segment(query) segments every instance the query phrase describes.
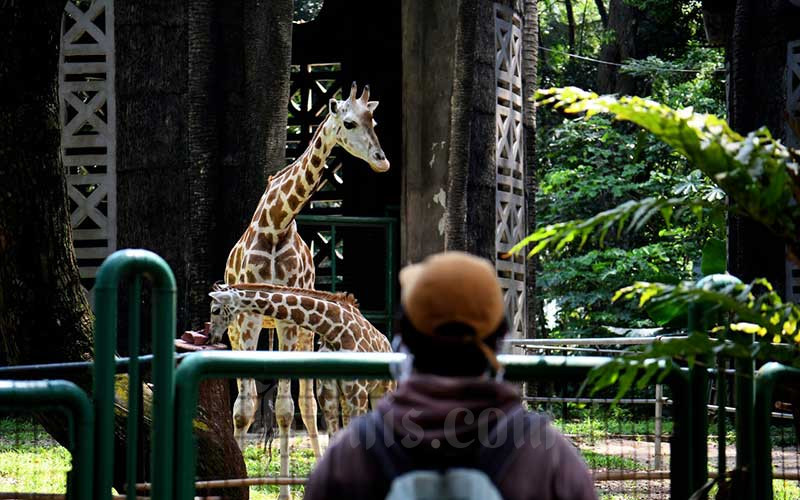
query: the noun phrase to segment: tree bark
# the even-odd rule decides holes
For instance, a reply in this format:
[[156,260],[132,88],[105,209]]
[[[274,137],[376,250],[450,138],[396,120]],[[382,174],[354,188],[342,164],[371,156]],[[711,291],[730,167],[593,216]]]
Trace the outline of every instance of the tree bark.
[[[524,157],[527,234],[533,233],[536,227],[536,194],[538,186],[536,167],[537,163],[536,154],[536,125],[535,106],[532,100],[537,88],[537,63],[539,34],[537,0],[525,0],[523,16],[522,76],[523,92],[523,137],[525,152]],[[537,299],[536,292],[536,269],[538,261],[538,256],[526,261],[527,334],[529,338],[537,338],[536,324]]]
[[[59,30],[63,8],[62,3],[1,2],[0,7],[0,29],[4,35],[0,56],[0,92],[7,97],[0,102],[0,244],[0,364],[11,365],[91,360],[93,340],[92,315],[81,283],[73,250],[65,178],[59,155],[60,133],[58,125],[57,84]],[[55,412],[34,415],[57,441],[69,447],[65,420]],[[75,380],[86,391],[91,387],[91,377],[87,374]]]
[[570,53],[575,53],[575,49],[576,35],[575,37],[576,29],[575,18],[573,8],[572,0],[564,0],[566,12],[568,32],[568,45]]
[[608,14],[603,0],[594,0],[598,11],[599,17],[600,15],[602,25],[604,28],[608,26]]
[[477,2],[473,0],[459,0],[456,30],[456,37],[454,59],[456,60],[451,101],[451,113],[448,185],[446,207],[445,250],[465,250],[467,244],[466,227],[470,140],[471,132],[471,107],[474,85],[474,57],[476,45],[477,17]]
[[47,2],[41,5],[24,2],[2,2],[0,21],[5,38],[0,54],[0,83],[5,98],[0,105],[0,203],[0,350],[0,358],[11,364],[89,360],[92,352],[92,315],[79,279],[79,273],[73,251],[65,179],[59,156],[60,133],[58,125],[57,84],[59,29],[63,5],[57,2]]
[[268,176],[285,167],[285,146],[290,77],[293,0],[274,0],[267,2],[252,0],[222,3],[217,24],[221,32],[216,74],[224,79],[218,82],[220,107],[219,196],[215,217],[218,229],[215,252],[209,284],[223,277],[225,263],[230,250],[244,231],[265,188]]
[[213,281],[212,261],[214,254],[211,244],[217,227],[214,211],[218,197],[213,187],[218,183],[218,172],[217,168],[218,152],[217,102],[212,95],[216,87],[212,77],[216,60],[213,48],[217,39],[213,30],[212,22],[214,15],[210,0],[197,0],[188,4],[188,151],[189,167],[192,171],[189,180],[189,196],[193,209],[189,211],[189,245],[192,255],[186,259],[186,290],[184,294],[188,319],[192,328],[199,329],[208,313],[208,292]]
[[[636,43],[638,20],[640,13],[636,8],[628,4],[623,0],[610,0],[609,5],[607,26],[614,34],[614,38],[601,48],[600,60],[618,64],[628,59],[637,57]],[[597,92],[602,93],[617,93],[625,95],[631,95],[636,93],[636,81],[634,77],[619,72],[619,67],[612,64],[599,64],[597,78]]]

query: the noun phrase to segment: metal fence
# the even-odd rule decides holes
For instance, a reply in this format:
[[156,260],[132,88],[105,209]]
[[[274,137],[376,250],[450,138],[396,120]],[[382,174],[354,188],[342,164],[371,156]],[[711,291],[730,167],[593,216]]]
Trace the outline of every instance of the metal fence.
[[[85,393],[72,383],[64,381],[0,381],[0,485],[0,498],[22,498],[26,490],[46,485],[53,494],[66,494],[72,498],[88,499],[92,497],[92,486],[94,431],[94,423],[91,403]],[[62,436],[67,448],[61,448],[41,429],[31,422],[31,412],[47,413],[47,419],[57,425],[63,425],[64,432]],[[43,448],[54,454],[55,468],[42,453]]]
[[[0,445],[28,434],[41,431],[19,418],[19,412],[67,411],[64,427],[71,471],[63,491],[71,498],[110,498],[113,461],[127,464],[126,496],[148,495],[154,499],[192,498],[197,490],[226,488],[219,482],[196,482],[196,449],[192,428],[197,408],[199,382],[214,378],[387,379],[393,377],[404,358],[402,354],[291,353],[272,352],[203,352],[183,356],[177,369],[173,341],[175,294],[174,281],[166,263],[150,252],[122,251],[109,257],[98,275],[93,401],[69,382],[0,382],[0,411],[14,412],[12,420],[0,418]],[[729,371],[725,367],[695,364],[691,369],[664,362],[657,368],[665,373],[661,387],[654,383],[615,403],[612,394],[587,395],[578,391],[590,370],[608,361],[608,357],[594,356],[502,355],[506,380],[537,385],[537,393],[526,392],[525,401],[534,408],[551,416],[554,424],[580,449],[592,470],[602,498],[687,498],[716,475],[715,464],[735,461],[736,467],[722,466],[724,473],[748,477],[742,498],[800,498],[798,458],[794,429],[785,409],[775,407],[776,391],[791,382],[800,384],[800,371],[770,364],[748,378],[737,365],[734,382],[737,405],[729,405],[724,397],[709,406],[708,379]],[[132,388],[124,402],[128,417],[124,426],[128,444],[123,456],[114,456],[115,372],[128,371],[128,387],[142,388],[144,361],[151,361],[153,397],[150,476],[144,485],[131,465],[143,461],[137,444],[142,432],[142,394]],[[139,308],[142,278],[151,282],[154,357],[115,360],[117,287],[124,280],[129,286],[128,335],[131,353],[139,352]],[[720,408],[737,411],[736,444],[746,454],[738,454],[709,442],[709,422]],[[251,484],[302,484],[307,471],[288,478],[251,479]],[[548,346],[530,346],[545,351],[592,348],[585,345],[554,346],[552,341]],[[29,376],[51,367],[25,367],[16,376]],[[717,439],[727,434],[726,419],[717,419]],[[85,365],[70,364],[57,367],[67,372],[86,369]],[[8,474],[0,466],[0,486]],[[0,368],[0,378],[10,376],[9,370]],[[14,498],[29,498],[15,490]],[[611,344],[593,349],[613,350]],[[754,420],[739,418],[742,414],[754,416]]]
[[[265,352],[245,353],[207,352],[190,355],[181,364],[176,373],[176,468],[175,472],[176,498],[189,499],[195,494],[196,447],[192,434],[192,422],[197,410],[197,394],[199,382],[205,379],[243,377],[341,379],[389,379],[403,359],[401,354],[330,354]],[[664,382],[670,388],[675,405],[675,415],[672,420],[670,475],[671,480],[666,488],[674,498],[685,498],[705,481],[704,467],[695,467],[690,445],[694,438],[705,441],[705,436],[696,434],[703,430],[694,427],[691,411],[689,373],[674,366],[665,366],[660,369],[669,371]],[[563,383],[571,381],[579,385],[590,369],[606,362],[607,358],[544,356],[538,357],[512,356],[501,356],[507,380]]]

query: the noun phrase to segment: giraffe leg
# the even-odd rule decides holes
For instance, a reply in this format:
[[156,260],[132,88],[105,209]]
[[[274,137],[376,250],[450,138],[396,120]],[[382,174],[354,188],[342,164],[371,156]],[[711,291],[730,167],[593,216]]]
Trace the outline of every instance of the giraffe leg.
[[[279,432],[279,442],[280,476],[289,477],[289,438],[294,415],[294,402],[292,398],[290,380],[279,379],[275,407],[275,414]],[[283,351],[291,350],[297,340],[297,329],[279,321],[276,325],[278,340],[278,350]],[[280,485],[278,500],[290,500],[290,487],[286,485]]]
[[317,388],[318,392],[317,394],[320,406],[322,410],[326,423],[330,443],[333,438],[340,428],[339,424],[340,418],[339,391],[337,381],[333,380],[319,380]]
[[340,384],[343,395],[341,399],[342,405],[342,424],[345,428],[349,425],[351,418],[364,414],[368,408],[368,394],[365,385],[360,381],[345,381]]
[[[317,404],[314,393],[314,379],[299,379],[299,405],[301,416],[309,437],[312,449],[318,461],[322,455],[318,439],[317,416]],[[300,351],[306,351],[313,352],[314,348],[314,333],[308,330],[302,328],[298,328],[297,342],[293,350]]]
[[369,398],[370,406],[374,411],[377,407],[378,403],[383,396],[394,389],[394,381],[375,381],[369,389]]
[[[238,394],[233,409],[234,436],[240,449],[244,450],[245,444],[245,434],[254,421],[257,405],[257,391],[254,379],[237,379]],[[234,350],[256,350],[261,324],[261,315],[255,315],[241,314],[229,329],[229,336]]]

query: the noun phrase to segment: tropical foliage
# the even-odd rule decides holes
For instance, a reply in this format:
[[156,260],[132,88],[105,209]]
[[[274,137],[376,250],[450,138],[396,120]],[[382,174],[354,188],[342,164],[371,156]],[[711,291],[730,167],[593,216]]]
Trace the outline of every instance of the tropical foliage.
[[[724,120],[709,114],[696,113],[691,109],[675,110],[651,100],[635,97],[601,96],[575,88],[556,88],[540,92],[537,97],[541,105],[551,105],[569,114],[581,114],[587,119],[598,113],[611,114],[614,119],[633,123],[643,128],[686,159],[717,187],[713,188],[688,181],[672,190],[680,197],[651,197],[636,201],[627,201],[614,208],[586,218],[548,224],[523,240],[511,252],[520,251],[530,246],[529,255],[549,252],[557,254],[572,246],[581,247],[591,240],[601,245],[609,235],[634,234],[646,230],[651,219],[658,218],[668,227],[679,214],[690,213],[702,223],[705,212],[716,213],[725,210],[745,215],[759,222],[785,239],[792,254],[799,255],[800,243],[796,228],[800,220],[797,154],[773,139],[768,130],[763,128],[743,136],[733,131]],[[763,358],[800,366],[798,355],[800,308],[784,301],[763,278],[744,285],[728,275],[714,274],[698,281],[690,280],[674,283],[640,281],[619,289],[613,297],[613,301],[638,299],[638,305],[660,326],[685,319],[691,307],[702,309],[705,321],[695,325],[687,339],[656,343],[638,349],[618,358],[592,374],[595,390],[617,383],[621,395],[635,383],[642,388],[658,371],[656,360],[682,359],[692,364],[699,358],[721,353],[733,357]],[[710,237],[704,245],[701,272],[706,275],[725,271],[724,243]],[[727,197],[728,204],[721,203],[722,193]]]

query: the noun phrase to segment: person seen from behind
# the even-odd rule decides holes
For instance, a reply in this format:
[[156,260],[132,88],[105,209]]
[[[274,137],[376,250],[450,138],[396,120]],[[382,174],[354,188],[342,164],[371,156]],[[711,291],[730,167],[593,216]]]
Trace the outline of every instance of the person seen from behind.
[[428,499],[585,500],[596,499],[592,478],[577,450],[542,416],[524,411],[517,388],[490,375],[501,371],[496,356],[498,345],[507,330],[502,292],[491,262],[462,252],[445,252],[428,257],[422,263],[405,267],[400,274],[402,315],[400,340],[411,364],[410,375],[401,380],[397,390],[383,399],[371,413],[352,422],[335,439],[313,471],[305,490],[305,499]]

